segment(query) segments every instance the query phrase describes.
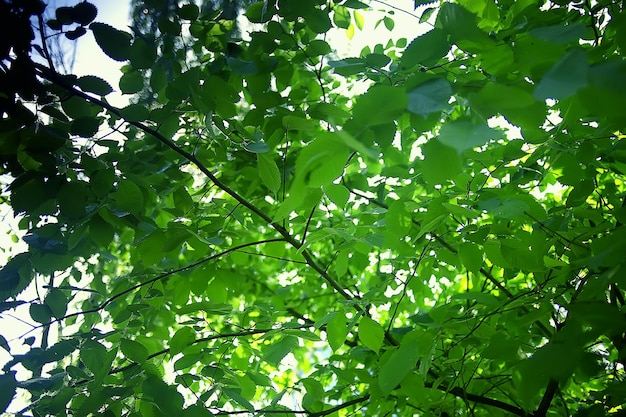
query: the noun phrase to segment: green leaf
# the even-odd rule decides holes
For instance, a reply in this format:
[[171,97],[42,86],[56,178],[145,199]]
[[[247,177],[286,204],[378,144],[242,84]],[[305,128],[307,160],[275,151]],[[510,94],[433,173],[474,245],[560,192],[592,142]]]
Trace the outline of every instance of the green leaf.
[[438,140],[442,143],[455,149],[460,155],[466,150],[481,146],[502,136],[501,132],[487,126],[487,124],[475,124],[468,120],[457,120],[445,124],[441,129],[439,133]]
[[375,321],[368,317],[362,317],[359,323],[358,330],[358,336],[360,341],[366,346],[375,352],[378,352],[382,346],[384,338],[384,329]]
[[350,191],[344,186],[340,184],[328,184],[324,186],[324,192],[331,200],[334,204],[341,208],[345,206],[350,196]]
[[177,9],[176,14],[181,18],[187,20],[193,21],[197,19],[200,13],[198,6],[192,3],[187,3],[189,4],[184,4]]
[[8,373],[4,373],[0,374],[0,384],[3,388],[0,391],[0,412],[4,413],[8,407],[11,403],[16,394],[17,382],[15,378],[15,371],[9,371]]
[[260,154],[267,153],[270,149],[268,145],[266,143],[262,142],[254,142],[252,143],[248,143],[244,145],[246,150],[253,153]]
[[114,194],[117,205],[120,209],[133,213],[141,212],[144,200],[143,195],[139,187],[133,182],[127,179],[120,179],[116,191]]
[[122,93],[127,94],[134,94],[140,92],[144,87],[144,76],[140,72],[136,71],[132,71],[124,74],[120,79],[119,84],[120,89]]
[[354,119],[360,124],[366,126],[374,126],[387,123],[399,117],[407,109],[408,103],[408,97],[406,92],[401,88],[386,86],[376,86],[371,88],[367,93],[358,97],[354,106],[353,111]]
[[443,78],[435,78],[419,85],[408,92],[408,110],[413,113],[421,115],[426,115],[441,111],[449,106],[448,102],[452,93],[451,85]]
[[453,299],[467,300],[471,300],[489,306],[497,307],[501,305],[501,304],[495,296],[491,294],[482,292],[474,291],[466,291],[468,292],[458,293],[453,296]]
[[49,323],[52,317],[52,313],[50,309],[47,305],[43,304],[35,303],[31,303],[29,310],[31,318],[35,321],[42,324]]
[[149,115],[149,111],[145,105],[137,104],[131,104],[119,110],[121,115],[125,120],[130,121],[139,122],[143,121],[147,119]]
[[132,37],[129,33],[116,29],[108,24],[95,22],[88,27],[93,32],[96,42],[105,54],[116,61],[125,61],[129,59],[131,54],[131,50],[130,45]]
[[273,158],[267,154],[257,154],[257,160],[259,175],[263,184],[271,191],[275,194],[277,193],[281,186],[281,175],[277,165]]
[[269,21],[272,17],[276,10],[272,7],[268,7],[269,2],[263,1],[258,1],[251,4],[246,10],[245,15],[251,23],[264,23]]
[[488,36],[487,33],[480,29],[477,24],[477,16],[459,4],[449,3],[443,3],[438,13],[436,26],[441,28],[444,33],[448,35],[450,40],[455,43],[462,49],[472,52],[483,52],[495,46],[495,41]]
[[95,136],[99,129],[102,122],[98,118],[89,116],[84,116],[73,120],[71,125],[70,132],[71,134],[83,137],[88,138]]
[[159,415],[181,415],[184,413],[182,409],[184,402],[182,395],[177,391],[175,387],[169,385],[164,382],[158,377],[154,375],[149,375],[145,380],[141,386],[141,390],[144,395],[152,399],[154,404],[158,405]]
[[566,44],[578,40],[585,35],[586,31],[585,25],[581,22],[576,22],[571,24],[561,24],[550,26],[535,28],[529,31],[528,33],[537,38],[550,42],[561,44]]
[[391,60],[387,55],[383,54],[375,53],[367,54],[364,58],[364,62],[368,65],[372,67],[379,68],[383,68],[387,66],[391,61]]
[[288,335],[292,335],[297,337],[301,339],[312,341],[320,341],[321,339],[318,335],[312,332],[302,330],[292,329],[293,330],[287,329],[289,330],[284,330],[284,334]]
[[395,21],[391,18],[387,16],[386,15],[383,19],[384,24],[387,29],[387,30],[391,31],[393,30],[395,25]]
[[176,332],[170,341],[169,348],[170,346],[170,354],[174,355],[183,351],[184,348],[188,346],[195,341],[196,335],[194,331],[191,327],[183,327]]
[[253,413],[255,409],[253,405],[246,399],[240,395],[240,394],[237,390],[229,388],[225,388],[221,391],[228,397],[235,401],[234,402],[238,404],[250,412]]
[[310,187],[318,187],[330,183],[342,174],[349,152],[347,147],[337,136],[330,132],[325,132],[317,135],[317,139],[302,150],[296,164],[296,175],[299,183],[304,184]]
[[434,139],[429,141],[423,146],[424,160],[422,164],[421,173],[429,184],[433,185],[438,184],[442,184],[456,175],[462,170],[462,164],[457,150],[449,146],[444,145],[438,140]]
[[336,314],[327,324],[326,328],[327,340],[333,351],[336,351],[343,345],[348,333],[347,325],[345,318],[342,314]]
[[347,29],[350,25],[351,21],[351,17],[349,11],[346,7],[337,4],[334,8],[333,18],[333,22],[338,28]]
[[331,48],[329,44],[325,41],[320,39],[315,39],[307,45],[305,50],[308,56],[312,57],[329,54],[331,52]]
[[319,124],[312,120],[301,117],[291,115],[287,115],[282,118],[282,124],[286,129],[291,130],[309,131],[319,129]]
[[440,59],[446,55],[450,49],[450,45],[447,40],[444,31],[436,28],[414,39],[405,50],[400,61],[402,68],[410,68],[416,65],[421,65],[427,67],[434,65]]
[[304,17],[306,23],[312,31],[319,34],[323,34],[329,31],[332,27],[332,23],[329,16],[327,12],[316,8],[309,11]]
[[49,308],[53,316],[58,319],[62,318],[66,313],[67,309],[68,299],[64,292],[60,290],[56,289],[51,289],[46,296],[44,302]]
[[382,365],[380,369],[380,373],[378,379],[378,385],[384,395],[390,394],[412,370],[414,367],[418,357],[418,351],[415,347],[407,346],[402,346],[396,349]]
[[325,391],[323,386],[320,382],[315,379],[311,378],[305,378],[300,381],[305,388],[307,393],[319,401],[323,401],[325,398]]
[[249,61],[246,61],[228,56],[227,61],[229,66],[234,73],[242,75],[251,75],[257,73],[258,71],[257,65],[253,62]]
[[412,220],[410,215],[406,209],[405,204],[401,201],[394,201],[389,205],[387,213],[385,215],[385,223],[390,233],[397,235],[400,239],[404,239],[404,236],[408,233],[412,226]]
[[511,219],[522,216],[529,208],[529,207],[525,202],[515,198],[510,198],[501,202],[492,212],[494,216],[506,219]]
[[96,76],[88,75],[77,78],[76,85],[80,87],[83,91],[92,93],[96,94],[100,96],[104,96],[112,92],[113,90],[110,84],[106,81]]
[[149,354],[147,348],[142,344],[136,341],[124,338],[120,342],[120,349],[126,358],[134,362],[143,363],[148,359]]
[[274,343],[263,349],[263,358],[269,363],[275,366],[278,366],[285,356],[291,352],[295,348],[299,345],[298,338],[293,336],[287,336]]
[[540,80],[534,92],[535,97],[542,100],[550,98],[560,100],[569,97],[588,84],[587,76],[588,72],[588,59],[586,54],[581,48],[573,48],[564,55]]
[[68,31],[67,30],[64,34],[67,39],[71,40],[75,40],[82,36],[86,34],[86,29],[83,27],[78,27],[72,30]]
[[347,0],[343,3],[345,7],[355,9],[365,9],[369,7],[369,5],[358,0]]
[[467,243],[463,243],[459,248],[458,254],[461,261],[468,271],[470,271],[476,274],[478,273],[483,264],[483,253],[475,244]]
[[365,20],[362,14],[359,12],[355,10],[353,12],[354,19],[356,26],[359,30],[363,30],[365,24]]
[[332,60],[328,61],[329,66],[334,69],[334,72],[340,75],[347,76],[365,72],[367,68],[367,66],[363,60],[359,58],[344,58],[346,59],[336,61]]
[[60,22],[61,24],[66,25],[73,23],[73,9],[72,7],[68,7],[62,6],[63,7],[59,7],[55,10],[55,14],[56,20]]
[[523,109],[532,106],[536,101],[531,92],[529,92],[519,87],[513,86],[509,86],[497,83],[489,82],[477,94],[472,96],[471,100],[482,108],[494,108],[489,114],[494,114],[498,111],[513,109]]
[[101,343],[92,340],[88,340],[82,343],[80,350],[80,360],[94,375],[94,382],[100,383],[105,376],[107,375],[111,368],[111,364],[116,355],[114,350],[109,352]]
[[[333,123],[341,123],[348,119],[351,116],[350,113],[342,109],[335,105],[327,103],[319,103],[309,107],[307,111],[310,116],[315,119],[324,120]],[[283,124],[285,119],[283,118]]]
[[86,1],[81,1],[83,2],[78,3],[71,8],[71,12],[72,20],[77,23],[81,25],[86,25],[90,23],[94,20],[97,15],[97,9],[95,5]]

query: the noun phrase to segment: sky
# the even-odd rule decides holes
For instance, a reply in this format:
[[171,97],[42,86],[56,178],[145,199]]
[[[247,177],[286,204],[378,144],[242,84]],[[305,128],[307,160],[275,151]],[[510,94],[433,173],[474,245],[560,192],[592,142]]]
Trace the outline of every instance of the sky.
[[[407,38],[409,41],[428,30],[429,24],[419,24],[418,19],[401,10],[413,13],[414,0],[392,0],[388,1],[372,1],[372,12],[361,11],[365,18],[365,25],[362,31],[357,31],[351,41],[343,29],[332,30],[328,39],[333,47],[336,48],[341,57],[358,56],[362,48],[367,45],[373,46],[377,43],[385,43],[390,39]],[[99,49],[92,36],[89,33],[78,40],[78,49],[74,72],[78,75],[97,75],[107,80],[115,87],[120,74],[119,69],[123,64],[114,61],[105,56]],[[126,0],[89,0],[98,7],[98,15],[96,21],[105,22],[119,29],[129,31],[130,2]],[[376,21],[386,14],[384,13],[389,11],[396,24],[392,32],[388,31],[382,23],[375,29]],[[75,4],[71,1],[65,1],[66,4]],[[391,4],[393,8],[386,5]]]

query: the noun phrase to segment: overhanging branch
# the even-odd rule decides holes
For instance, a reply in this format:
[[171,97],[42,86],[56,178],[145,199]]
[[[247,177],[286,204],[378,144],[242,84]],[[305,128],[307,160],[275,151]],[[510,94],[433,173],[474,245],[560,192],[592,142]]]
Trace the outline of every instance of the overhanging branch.
[[[140,122],[125,120],[120,110],[106,102],[77,89],[70,85],[51,69],[40,64],[34,63],[39,76],[65,89],[75,95],[106,110],[159,141],[194,165],[213,183],[219,188],[262,219],[282,236],[284,240],[297,249],[301,249],[302,243],[298,241],[280,224],[272,220],[272,218],[216,177],[196,156],[183,149],[170,139],[164,136],[156,130]],[[330,285],[345,299],[350,301],[354,298],[343,289],[344,288],[320,266],[316,262],[311,253],[303,248],[302,253],[308,265],[321,275],[324,280]],[[362,308],[357,305],[358,310]]]

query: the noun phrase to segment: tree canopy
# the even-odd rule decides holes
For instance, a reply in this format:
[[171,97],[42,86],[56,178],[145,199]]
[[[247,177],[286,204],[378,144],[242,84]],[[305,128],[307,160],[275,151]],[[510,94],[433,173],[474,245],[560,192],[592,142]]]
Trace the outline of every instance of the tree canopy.
[[[18,226],[10,238],[27,243],[27,250],[17,254],[5,245],[0,280],[1,348],[11,356],[0,372],[0,410],[31,416],[355,416],[624,416],[626,404],[626,227],[626,111],[626,18],[623,1],[473,0],[414,2],[414,10],[396,10],[393,2],[346,0],[264,0],[246,6],[239,24],[218,12],[203,13],[193,2],[178,1],[174,12],[158,17],[154,34],[98,22],[96,7],[86,1],[48,11],[40,0],[0,1],[0,157],[3,210],[14,213]],[[47,41],[60,35],[73,39],[91,35],[108,58],[124,63],[117,85],[91,74],[79,77],[56,70]],[[327,37],[333,29],[358,38],[365,23],[387,28],[389,39],[375,39],[356,56],[338,57]],[[408,13],[431,29],[413,39],[392,39],[397,13]],[[20,337],[7,337],[8,322],[19,320],[26,329]],[[132,99],[120,109],[108,98],[116,90]],[[375,22],[365,20],[370,7],[385,10]],[[160,0],[145,0],[146,6],[159,8]]]

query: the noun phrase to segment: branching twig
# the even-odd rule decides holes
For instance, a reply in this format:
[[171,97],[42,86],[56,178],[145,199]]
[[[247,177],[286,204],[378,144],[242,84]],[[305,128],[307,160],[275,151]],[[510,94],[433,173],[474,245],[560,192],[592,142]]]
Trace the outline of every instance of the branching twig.
[[68,314],[60,318],[56,318],[49,322],[33,328],[28,332],[19,337],[23,337],[34,330],[41,328],[66,319],[78,316],[95,313],[100,311],[117,299],[144,286],[149,285],[172,275],[192,269],[200,265],[246,247],[267,243],[284,241],[283,238],[270,239],[242,244],[204,258],[190,264],[158,275],[146,281],[137,284],[110,297],[102,303],[94,308]]
[[[262,219],[282,236],[284,240],[298,250],[303,245],[280,224],[276,222],[267,214],[216,177],[196,156],[183,149],[170,139],[164,136],[156,130],[140,122],[134,121],[126,121],[132,126],[155,138],[198,168],[205,176],[219,188]],[[81,91],[68,84],[50,69],[40,64],[34,63],[40,76],[64,88],[73,94],[89,102],[97,105],[120,118],[125,120],[120,110],[106,102]],[[337,281],[333,278],[320,267],[310,252],[303,248],[302,254],[310,267],[319,273],[321,277],[343,297],[347,300],[352,301],[353,297],[340,286]]]
[[551,379],[549,382],[541,401],[537,409],[532,415],[534,417],[545,417],[547,412],[556,393],[559,385],[558,381]]
[[[234,338],[239,337],[252,336],[252,335],[268,333],[280,329],[274,328],[266,328],[262,329],[253,329],[237,332],[225,333],[199,338],[189,344],[193,345],[214,340]],[[141,364],[137,362],[133,362],[129,364],[112,370],[108,372],[108,375],[113,375],[127,370],[139,365]],[[149,360],[167,354],[170,350],[168,347],[148,355],[147,360]],[[307,323],[298,327],[290,327],[290,329],[301,329],[310,327],[311,325]],[[76,382],[75,386],[83,385],[89,382],[88,380],[83,380]]]
[[315,206],[313,206],[307,220],[304,231],[302,237],[301,241],[303,245],[305,242],[306,238],[309,228],[312,219],[317,207]]

